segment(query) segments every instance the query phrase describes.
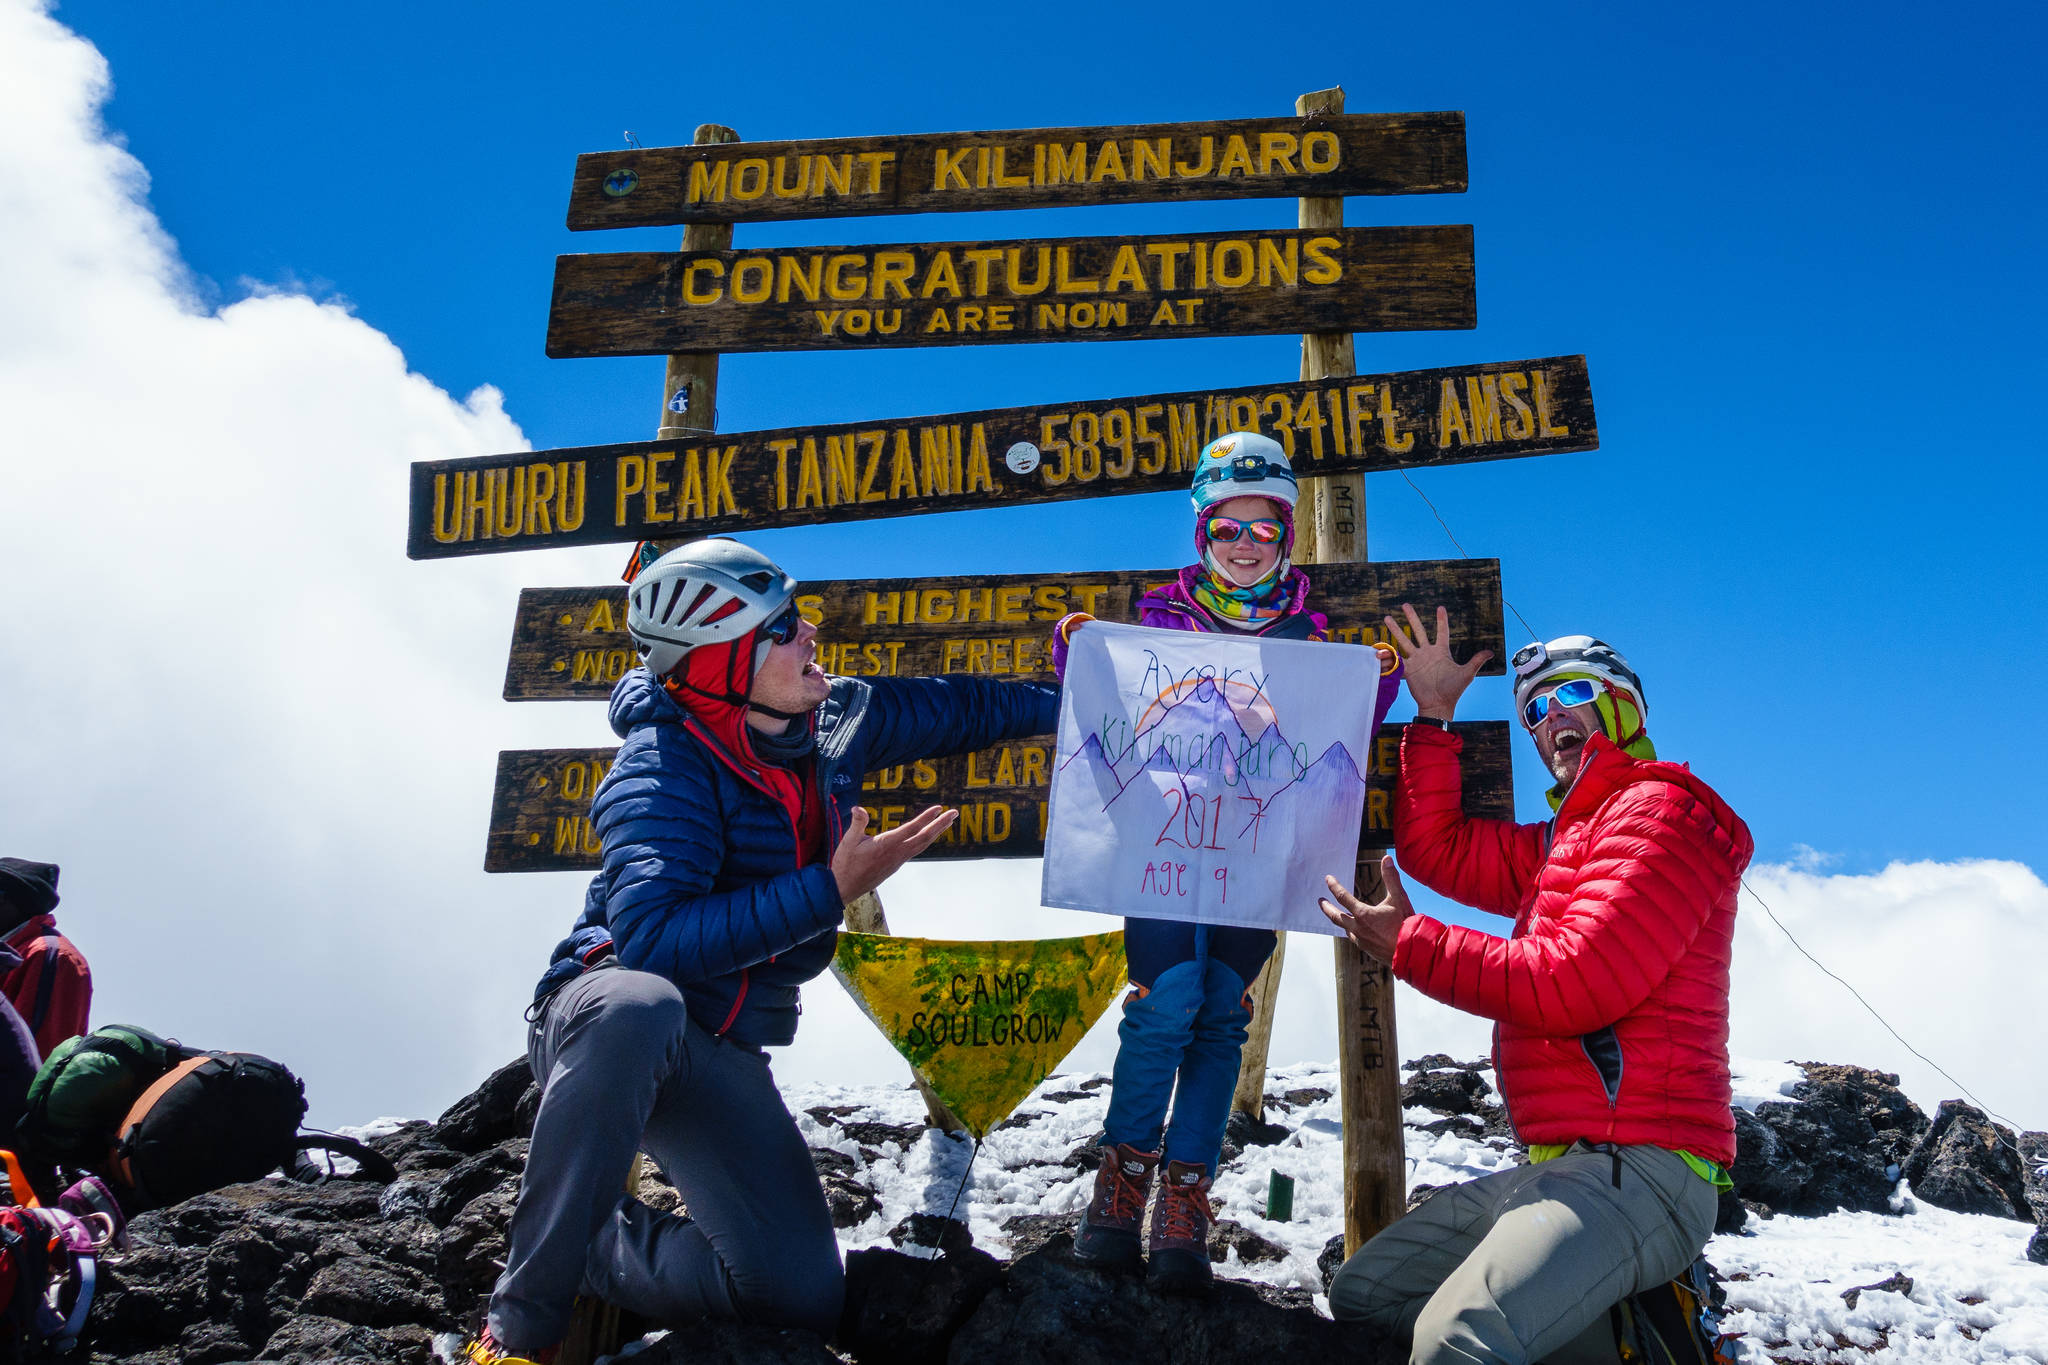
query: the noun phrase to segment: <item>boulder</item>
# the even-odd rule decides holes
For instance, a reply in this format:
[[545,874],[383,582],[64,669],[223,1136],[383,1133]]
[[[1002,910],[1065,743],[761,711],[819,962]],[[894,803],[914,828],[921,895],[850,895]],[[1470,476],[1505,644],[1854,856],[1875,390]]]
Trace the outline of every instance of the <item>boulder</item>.
[[1897,1088],[1897,1075],[1855,1067],[1804,1063],[1806,1078],[1795,1087],[1797,1101],[1765,1101],[1752,1111],[1735,1109],[1737,1156],[1730,1172],[1742,1202],[1753,1212],[1823,1216],[1839,1209],[1887,1213],[1904,1156],[1926,1127],[1926,1118]]
[[1255,1233],[1233,1220],[1224,1219],[1214,1222],[1208,1242],[1208,1253],[1210,1262],[1220,1264],[1227,1262],[1230,1250],[1235,1250],[1240,1263],[1251,1264],[1284,1260],[1288,1254],[1286,1249]]
[[846,1258],[846,1301],[837,1343],[858,1361],[892,1365],[942,1365],[953,1337],[991,1289],[1003,1280],[1002,1264],[972,1244],[956,1247],[938,1259],[920,1259],[883,1249],[859,1250]]
[[1484,1104],[1493,1095],[1493,1088],[1472,1069],[1441,1069],[1420,1072],[1402,1084],[1402,1103],[1404,1107],[1420,1107],[1451,1115],[1481,1115]]
[[1957,1212],[1976,1213],[2036,1222],[2035,1212],[2027,1198],[2028,1172],[2013,1131],[1991,1121],[1981,1110],[1955,1099],[1940,1105],[1936,1117],[1904,1162],[1903,1170],[1917,1200]]
[[1292,1304],[1307,1297],[1303,1291],[1277,1294],[1271,1302],[1250,1284],[1222,1280],[1203,1297],[1167,1297],[1149,1290],[1140,1277],[1099,1273],[1072,1260],[1070,1241],[1057,1237],[1041,1249],[1013,1262],[1001,1285],[988,1292],[954,1339],[946,1359],[954,1365],[977,1365],[990,1360],[1057,1360],[1063,1365],[1128,1365],[1133,1360],[1155,1365],[1210,1365],[1214,1362],[1260,1359],[1322,1359],[1367,1362],[1405,1360],[1407,1351],[1387,1346],[1365,1325],[1333,1322]]
[[[528,1061],[523,1056],[493,1072],[476,1090],[455,1102],[432,1127],[431,1138],[440,1145],[464,1153],[476,1153],[515,1137],[531,1137],[531,1115],[537,1108],[537,1092]],[[520,1128],[521,1101],[530,1088],[536,1095],[532,1108],[526,1112],[524,1129]]]
[[1277,1145],[1291,1136],[1291,1130],[1282,1124],[1268,1122],[1233,1109],[1228,1118],[1220,1154],[1220,1165],[1236,1161],[1249,1147]]
[[1334,1276],[1346,1260],[1346,1239],[1344,1234],[1339,1233],[1328,1240],[1317,1258],[1317,1266],[1324,1292],[1327,1293]]

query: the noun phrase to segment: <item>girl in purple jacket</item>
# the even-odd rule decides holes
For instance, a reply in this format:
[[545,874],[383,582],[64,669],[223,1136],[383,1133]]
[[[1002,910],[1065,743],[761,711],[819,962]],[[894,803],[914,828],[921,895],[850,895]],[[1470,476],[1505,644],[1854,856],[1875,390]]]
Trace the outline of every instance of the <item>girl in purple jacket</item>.
[[[1144,1259],[1139,1234],[1154,1172],[1164,1165],[1162,1190],[1149,1235],[1150,1281],[1167,1290],[1201,1291],[1212,1279],[1206,1243],[1213,1216],[1209,1199],[1251,1015],[1249,988],[1273,950],[1277,935],[1266,929],[1127,917],[1124,932],[1130,980],[1094,1192],[1075,1239],[1076,1258],[1101,1266],[1134,1267]],[[1213,440],[1199,455],[1192,487],[1198,560],[1138,601],[1141,626],[1304,640],[1327,639],[1327,619],[1307,606],[1311,583],[1291,562],[1297,482],[1281,445],[1258,433],[1237,433]],[[1400,676],[1393,653],[1382,648],[1377,719],[1383,718]],[[1054,640],[1054,667],[1063,674],[1067,639],[1073,629],[1092,618],[1077,613],[1059,623]]]

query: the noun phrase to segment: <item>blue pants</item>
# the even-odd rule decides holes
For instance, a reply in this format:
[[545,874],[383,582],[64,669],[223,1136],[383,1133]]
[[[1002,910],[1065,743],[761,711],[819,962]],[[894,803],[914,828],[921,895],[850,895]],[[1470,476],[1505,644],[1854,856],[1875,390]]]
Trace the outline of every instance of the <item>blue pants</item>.
[[1163,1153],[1163,1159],[1202,1165],[1215,1172],[1251,1017],[1245,994],[1276,944],[1274,931],[1230,926],[1204,926],[1157,919],[1125,919],[1125,944],[1133,990],[1126,999],[1105,1132],[1105,1141]]

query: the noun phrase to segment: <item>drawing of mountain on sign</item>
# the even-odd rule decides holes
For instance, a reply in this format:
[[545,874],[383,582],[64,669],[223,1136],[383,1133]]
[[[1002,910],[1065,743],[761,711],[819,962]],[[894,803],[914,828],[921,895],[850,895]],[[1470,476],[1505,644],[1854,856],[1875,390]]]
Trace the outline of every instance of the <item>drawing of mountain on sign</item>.
[[1341,741],[1333,744],[1313,765],[1306,762],[1305,748],[1289,742],[1264,696],[1243,683],[1220,688],[1206,680],[1196,680],[1173,705],[1156,703],[1140,720],[1136,738],[1122,744],[1112,760],[1099,736],[1091,734],[1068,762],[1088,756],[1106,809],[1145,772],[1156,776],[1146,787],[1157,791],[1169,785],[1157,778],[1172,776],[1186,789],[1191,785],[1265,801],[1291,787],[1303,787],[1319,799],[1349,800],[1352,788],[1364,785],[1354,761]]

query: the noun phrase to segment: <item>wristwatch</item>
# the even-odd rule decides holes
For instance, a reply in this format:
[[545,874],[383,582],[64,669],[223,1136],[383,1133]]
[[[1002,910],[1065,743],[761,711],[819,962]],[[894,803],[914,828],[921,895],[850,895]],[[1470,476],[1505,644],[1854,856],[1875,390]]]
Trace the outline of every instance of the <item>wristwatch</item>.
[[1452,731],[1452,722],[1447,719],[1417,714],[1411,723],[1436,726],[1447,732]]

